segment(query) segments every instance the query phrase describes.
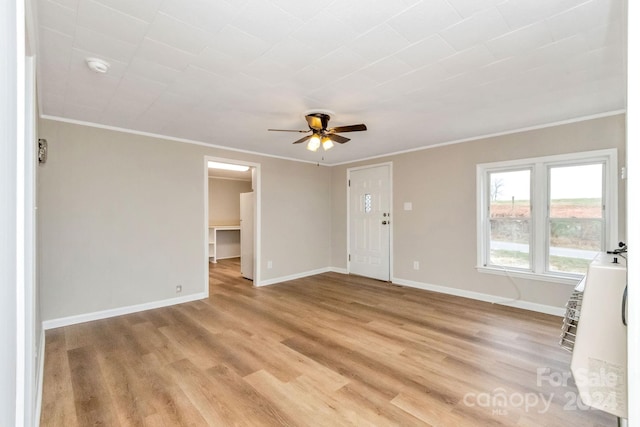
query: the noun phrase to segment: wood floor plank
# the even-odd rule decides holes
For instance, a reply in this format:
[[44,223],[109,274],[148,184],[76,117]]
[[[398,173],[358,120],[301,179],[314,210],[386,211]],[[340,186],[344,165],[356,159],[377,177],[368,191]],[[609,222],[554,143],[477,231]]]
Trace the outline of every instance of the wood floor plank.
[[295,426],[296,422],[290,418],[273,403],[270,398],[258,393],[255,389],[232,370],[223,365],[219,365],[206,371],[208,376],[216,385],[216,389],[220,390],[224,400],[230,402],[230,406],[234,412],[234,423],[250,426]]
[[146,383],[148,387],[147,391],[148,395],[147,399],[155,410],[155,414],[145,419],[145,422],[159,422],[156,420],[162,420],[166,426],[204,426],[208,424],[205,419],[189,397],[185,394],[178,384],[172,381],[172,377],[166,372],[166,367],[163,367],[161,375],[158,371],[151,371],[147,377]]
[[283,341],[286,345],[353,380],[366,384],[374,391],[385,395],[391,399],[405,387],[412,387],[437,398],[445,403],[454,404],[457,400],[456,395],[439,383],[432,383],[424,384],[417,382],[415,378],[389,362],[375,359],[365,354],[359,353],[341,345],[325,340],[318,342],[300,337],[296,337]]
[[255,347],[261,349],[267,355],[271,355],[280,361],[282,366],[288,367],[291,371],[296,373],[296,377],[303,374],[319,388],[327,393],[335,392],[350,382],[348,379],[336,372],[322,365],[300,353],[279,342],[274,343],[255,335],[251,340]]
[[481,421],[477,419],[466,419],[452,413],[454,406],[445,404],[437,399],[431,399],[429,395],[424,395],[417,398],[401,393],[390,401],[394,405],[421,420],[425,423],[432,426],[448,426],[453,425],[461,427],[474,427],[480,425],[484,426],[488,425],[486,420]]
[[[41,426],[46,426],[320,426],[442,426],[601,427],[617,425],[614,417],[599,411],[570,407],[577,390],[572,380],[561,387],[539,380],[539,371],[559,376],[569,371],[570,355],[557,345],[561,318],[400,286],[356,276],[329,272],[258,289],[240,275],[238,258],[210,264],[210,295],[208,299],[47,331]],[[517,397],[548,398],[548,407],[527,408],[517,404]],[[515,399],[505,407],[495,400],[503,395]]]
[[[296,420],[296,425],[301,426],[307,426],[322,425],[322,422],[318,422],[318,413],[314,409],[312,403],[312,399],[305,399],[298,401],[297,396],[294,395],[289,385],[281,381],[266,371],[260,370],[244,377],[244,380],[263,396],[269,396],[273,404],[291,419]],[[338,425],[341,422],[337,421]]]
[[215,391],[216,385],[203,375],[201,371],[188,360],[186,359],[173,363],[170,367],[170,372],[175,382],[181,389],[209,425],[233,425],[232,412],[221,400],[217,399]]
[[44,370],[47,374],[43,382],[43,395],[47,397],[42,403],[42,413],[48,416],[42,418],[41,427],[69,426],[73,427],[78,425],[68,358],[66,350],[67,346],[64,329],[59,328],[48,331],[46,337],[46,355],[44,363]]
[[327,414],[322,418],[329,424],[335,420],[339,420],[346,425],[357,426],[367,426],[374,427],[385,423],[384,419],[378,415],[372,412],[366,407],[361,407],[353,402],[342,399],[334,393],[329,394],[320,392],[317,388],[315,382],[303,375],[290,383],[292,396],[305,396],[305,398],[312,397],[316,406],[312,413],[322,413]]
[[336,398],[347,400],[363,410],[377,414],[379,418],[379,426],[423,427],[428,424],[415,417],[410,413],[392,404],[388,404],[392,401],[381,395],[365,385],[357,381],[353,381],[340,389],[336,394]]
[[83,426],[94,425],[100,425],[119,426],[117,410],[109,392],[100,367],[95,349],[90,346],[78,347],[68,351],[68,355],[77,417],[79,425]]
[[123,426],[138,426],[143,424],[144,420],[147,415],[151,415],[155,412],[148,409],[145,402],[140,394],[139,377],[132,375],[132,370],[128,365],[124,365],[119,358],[114,357],[113,353],[98,353],[97,357],[103,376],[105,384],[110,394],[119,423]]

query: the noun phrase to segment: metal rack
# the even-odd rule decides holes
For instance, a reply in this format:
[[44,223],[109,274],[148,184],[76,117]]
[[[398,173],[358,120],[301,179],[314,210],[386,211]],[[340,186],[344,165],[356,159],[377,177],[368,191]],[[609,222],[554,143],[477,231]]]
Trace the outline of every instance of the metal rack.
[[576,336],[584,292],[583,290],[575,289],[566,304],[566,309],[562,327],[562,331],[559,344],[564,349],[572,353],[575,343]]

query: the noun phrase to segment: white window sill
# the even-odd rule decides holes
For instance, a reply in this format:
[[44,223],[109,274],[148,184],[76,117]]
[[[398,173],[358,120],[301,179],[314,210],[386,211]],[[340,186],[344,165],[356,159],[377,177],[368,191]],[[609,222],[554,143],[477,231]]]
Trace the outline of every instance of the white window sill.
[[557,283],[575,286],[579,283],[582,277],[576,277],[578,278],[564,276],[560,276],[549,274],[541,274],[529,272],[512,270],[493,267],[478,266],[476,268],[478,272],[503,276],[513,277],[525,279]]

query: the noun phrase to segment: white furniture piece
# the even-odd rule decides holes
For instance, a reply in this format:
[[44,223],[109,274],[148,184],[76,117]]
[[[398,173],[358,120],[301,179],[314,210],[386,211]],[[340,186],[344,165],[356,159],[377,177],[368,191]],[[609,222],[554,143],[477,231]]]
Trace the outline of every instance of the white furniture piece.
[[241,273],[243,277],[252,280],[254,279],[254,267],[255,263],[254,242],[255,207],[255,192],[240,193],[240,230],[241,250]]
[[590,264],[587,272],[572,356],[571,369],[582,401],[589,406],[612,414],[622,419],[627,418],[627,343],[626,310],[624,298],[626,283],[626,261],[622,255],[601,253]]
[[209,257],[213,263],[217,263],[217,256],[218,244],[217,246],[218,238],[218,233],[227,231],[236,230],[240,230],[240,225],[214,225],[209,227]]

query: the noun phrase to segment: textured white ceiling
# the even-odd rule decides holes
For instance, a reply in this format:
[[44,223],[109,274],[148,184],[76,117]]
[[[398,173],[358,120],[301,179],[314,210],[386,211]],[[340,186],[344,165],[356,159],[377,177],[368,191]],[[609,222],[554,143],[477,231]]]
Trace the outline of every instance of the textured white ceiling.
[[[129,129],[295,159],[336,163],[619,110],[625,107],[626,8],[624,0],[363,0],[321,1],[299,0],[37,0],[39,97],[42,115]],[[366,123],[369,131],[343,134],[353,140],[329,151],[313,153],[292,143],[300,134],[267,132],[266,128],[307,129],[304,113],[313,110],[332,110],[331,126]],[[107,75],[92,73],[85,64],[85,57],[101,57],[112,65]]]

